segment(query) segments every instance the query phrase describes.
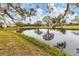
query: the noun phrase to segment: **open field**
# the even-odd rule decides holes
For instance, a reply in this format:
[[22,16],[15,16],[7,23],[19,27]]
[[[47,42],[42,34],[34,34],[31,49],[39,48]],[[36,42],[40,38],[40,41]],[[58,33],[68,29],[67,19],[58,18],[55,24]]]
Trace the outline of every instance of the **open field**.
[[19,29],[26,29],[24,30],[31,29],[38,29],[36,28],[43,29],[48,29],[46,28],[53,29],[58,29],[73,30],[79,30],[79,25],[64,25],[62,26],[54,26],[56,27],[48,26],[50,27],[44,26],[31,26],[17,27],[13,27],[3,28],[5,29],[1,28],[0,31],[0,55],[4,55],[2,56],[7,55],[42,55],[40,56],[47,55],[67,55],[67,54],[54,47],[50,47],[50,46],[42,42],[37,40],[37,39],[23,35],[19,33],[14,32]]
[[49,26],[50,27],[43,25],[39,26],[35,25],[37,26],[31,25],[32,26],[26,25],[28,26],[24,26],[18,27],[19,26],[15,27],[17,26],[11,27],[10,27],[4,29],[12,30],[25,29],[25,30],[30,29],[38,29],[36,28],[43,29],[49,29],[47,28],[52,29],[60,29],[73,30],[79,30],[79,25],[61,25]]
[[71,26],[73,25],[68,26],[64,25],[65,26],[56,26],[55,29],[59,29],[70,30],[79,30],[79,25],[75,25]]
[[52,47],[51,47],[48,45],[42,42],[37,40],[34,38],[22,35],[23,34],[13,32],[9,30],[0,30],[0,55],[4,56],[9,55],[9,56],[13,55],[17,56],[20,55],[18,56],[23,55],[35,55],[35,56],[39,55],[43,56],[44,55],[62,55],[62,56],[67,54],[63,52],[56,48]]

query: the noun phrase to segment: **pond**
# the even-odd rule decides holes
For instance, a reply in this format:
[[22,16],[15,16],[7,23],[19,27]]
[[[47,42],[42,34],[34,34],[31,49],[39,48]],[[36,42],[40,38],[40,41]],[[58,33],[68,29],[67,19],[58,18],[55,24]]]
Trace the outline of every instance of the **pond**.
[[79,56],[79,31],[77,30],[62,30],[64,31],[60,30],[50,30],[50,33],[52,33],[54,37],[50,40],[45,40],[43,37],[43,35],[47,33],[47,29],[41,29],[39,30],[43,33],[41,34],[39,34],[35,33],[35,30],[26,30],[22,32],[23,34],[33,37],[46,43],[50,45],[51,46],[57,46],[59,43],[59,46],[62,46],[62,42],[65,42],[65,47],[63,49],[59,48],[62,50],[66,51],[67,52],[71,55],[75,56]]

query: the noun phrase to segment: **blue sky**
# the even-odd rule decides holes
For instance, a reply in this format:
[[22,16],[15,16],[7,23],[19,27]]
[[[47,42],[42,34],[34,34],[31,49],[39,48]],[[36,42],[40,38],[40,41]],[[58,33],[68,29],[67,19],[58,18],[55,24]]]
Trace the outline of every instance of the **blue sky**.
[[[54,7],[59,8],[61,9],[66,8],[66,3],[54,3]],[[29,3],[26,3],[21,6],[26,9],[27,9],[31,8],[30,7],[35,8],[35,7],[37,3],[33,3],[31,4],[33,5],[29,6]],[[45,12],[47,9],[46,5],[44,4],[46,3],[42,3],[38,4],[43,11],[44,9],[43,14],[45,14]],[[75,13],[79,13],[79,7],[76,7],[71,10]]]
[[[57,17],[60,13],[64,13],[65,8],[66,10],[66,5],[68,4],[65,3],[52,3],[51,6],[54,10],[52,14],[49,16]],[[66,17],[67,23],[71,22],[71,20],[75,19],[75,16],[79,15],[79,7],[72,6],[71,8],[70,6],[71,11],[75,14],[71,15],[67,15],[67,19]],[[43,16],[48,14],[46,12],[47,8],[45,3],[41,3],[39,4],[38,4],[41,10],[42,10],[42,14]],[[30,7],[29,4],[23,4],[23,7],[27,9],[27,11]],[[31,8],[36,8],[36,2],[34,5],[34,2],[31,6]],[[34,20],[38,18],[31,18],[34,19],[32,22],[36,21]],[[40,14],[40,13],[41,12],[37,13]]]
[[[46,3],[40,3],[38,4],[40,8],[36,10],[39,12],[37,12],[37,16],[30,17],[32,21],[31,20],[31,23],[33,23],[37,21],[38,20],[42,20],[43,17],[49,14],[47,12],[46,14],[47,8]],[[52,13],[51,12],[50,16],[55,17],[56,17],[60,14],[64,13],[64,11],[66,7],[66,3],[51,3],[51,7],[54,9]],[[67,18],[64,18],[67,20],[67,24],[69,22],[72,22],[70,21],[74,19],[76,15],[79,15],[79,7],[73,7],[71,8],[74,13],[73,15],[69,15],[65,17]],[[36,8],[37,3],[30,3],[33,5],[29,6],[29,3],[23,3],[21,7],[27,9],[28,10],[30,8]],[[30,22],[30,20],[29,22],[29,17],[26,17],[26,22],[24,23]],[[21,16],[18,15],[14,17],[16,17],[17,18]],[[9,18],[10,17],[6,18],[9,19]],[[17,13],[16,12],[16,14],[17,14]]]
[[[28,10],[30,8],[36,8],[37,3],[32,3],[32,6],[29,6],[29,3],[26,3],[22,5],[22,7]],[[38,4],[41,9],[44,10],[43,13],[44,15],[45,13],[45,12],[47,9],[46,5],[44,4],[46,3],[42,3]]]
[[[55,17],[57,17],[60,13],[64,13],[65,8],[66,10],[66,5],[68,4],[65,3],[51,3],[51,7],[54,9],[52,14],[50,14],[50,16]],[[39,17],[35,16],[37,17],[32,17],[32,21],[33,19],[32,23],[36,21],[37,20],[41,19],[42,17],[41,16],[47,15],[46,10],[47,10],[46,3],[40,3],[38,4],[39,6],[41,11],[39,11],[39,10],[38,8],[39,13],[38,11],[38,14],[42,13],[43,14]],[[72,6],[71,9],[72,12],[73,10],[74,14],[72,15],[68,15],[66,19],[67,19],[67,22],[71,22],[71,19],[72,21],[75,17],[75,16],[79,14],[79,7],[76,7]],[[27,4],[23,4],[22,7],[23,8],[24,8],[28,10],[30,8],[36,8],[37,3],[32,3],[30,7],[29,4],[30,3],[25,3]],[[36,19],[36,20],[35,21],[35,19]]]

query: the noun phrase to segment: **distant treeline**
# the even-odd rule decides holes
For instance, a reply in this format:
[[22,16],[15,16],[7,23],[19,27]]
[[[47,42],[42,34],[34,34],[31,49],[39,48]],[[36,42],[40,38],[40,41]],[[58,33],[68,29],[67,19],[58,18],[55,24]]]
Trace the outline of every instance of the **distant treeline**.
[[[73,26],[74,25],[79,26],[79,23],[71,23],[69,24],[62,24],[63,25],[69,26],[72,25]],[[61,26],[61,24],[59,24],[55,25],[57,26]]]
[[[75,25],[78,26],[79,24],[79,23],[72,23],[68,24],[55,24],[55,26],[70,26],[71,24],[71,26]],[[40,25],[34,24],[25,24],[21,25],[18,25],[22,27],[23,26],[46,26],[46,24],[38,24]]]

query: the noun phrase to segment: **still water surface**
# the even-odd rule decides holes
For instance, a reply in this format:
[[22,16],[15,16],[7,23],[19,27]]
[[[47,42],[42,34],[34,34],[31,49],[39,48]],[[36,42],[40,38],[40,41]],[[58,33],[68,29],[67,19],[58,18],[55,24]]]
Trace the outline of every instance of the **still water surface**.
[[[43,33],[39,35],[36,33],[35,34],[35,30],[27,30],[23,31],[23,34],[33,37],[46,43],[52,46],[57,45],[57,43],[66,42],[66,48],[62,49],[65,51],[74,56],[75,56],[79,55],[78,51],[79,51],[79,32],[78,30],[73,30],[75,31],[71,30],[66,30],[62,32],[63,31],[55,30],[49,30],[51,31],[49,32],[54,34],[54,38],[51,40],[47,40],[43,39],[43,35],[47,33],[47,29],[41,29],[39,30],[43,32]],[[77,50],[77,49],[78,49],[78,50]]]

